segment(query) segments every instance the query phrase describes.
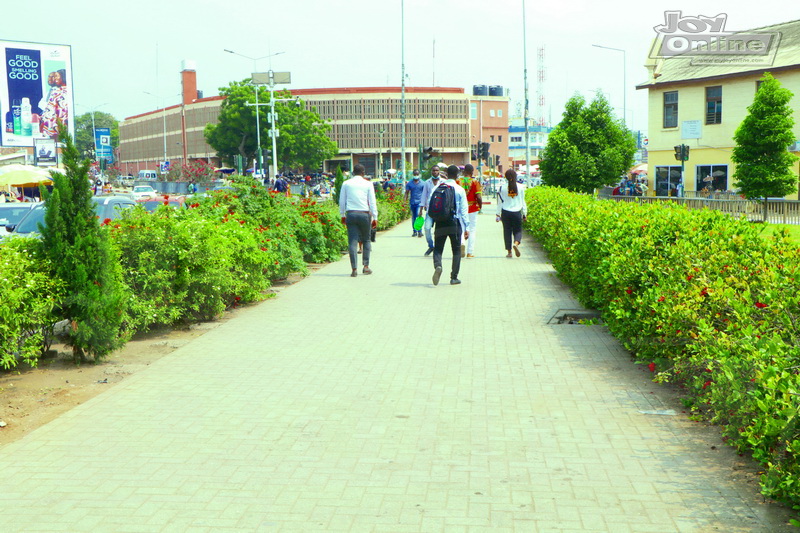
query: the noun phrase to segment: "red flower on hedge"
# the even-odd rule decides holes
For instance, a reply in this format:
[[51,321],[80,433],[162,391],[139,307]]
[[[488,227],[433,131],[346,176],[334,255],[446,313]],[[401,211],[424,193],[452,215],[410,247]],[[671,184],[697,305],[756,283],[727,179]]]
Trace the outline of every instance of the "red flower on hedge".
[[753,305],[758,308],[761,309],[768,307],[768,305],[764,303],[760,302],[757,302]]
[[703,385],[702,388],[705,389],[712,384],[712,381],[708,380],[710,381],[706,381]]
[[651,372],[655,372],[656,366],[657,365],[653,362],[649,363],[648,367]]
[[111,219],[109,218],[105,218],[101,224],[101,225],[105,226],[111,223]]
[[627,288],[625,292],[628,294],[632,294],[633,290],[629,288]]
[[662,296],[658,298],[658,302],[661,302],[665,301],[665,297],[663,296]]

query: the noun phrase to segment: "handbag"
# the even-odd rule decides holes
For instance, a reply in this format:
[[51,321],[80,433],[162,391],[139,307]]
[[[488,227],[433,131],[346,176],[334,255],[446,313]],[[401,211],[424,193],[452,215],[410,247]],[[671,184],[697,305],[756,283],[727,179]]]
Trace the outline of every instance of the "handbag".
[[376,228],[371,228],[370,231],[370,242],[376,242],[376,238],[377,230]]
[[423,217],[422,216],[418,216],[415,220],[413,226],[413,227],[415,231],[419,231],[423,229],[425,221]]

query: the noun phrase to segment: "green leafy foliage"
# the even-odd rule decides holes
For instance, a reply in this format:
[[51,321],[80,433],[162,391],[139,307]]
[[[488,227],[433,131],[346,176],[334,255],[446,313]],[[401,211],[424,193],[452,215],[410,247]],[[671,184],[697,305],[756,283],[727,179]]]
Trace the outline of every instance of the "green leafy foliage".
[[[317,169],[325,159],[331,158],[338,153],[338,147],[327,135],[331,128],[322,119],[315,109],[277,101],[275,108],[278,119],[277,127],[280,131],[277,154],[280,168]],[[234,155],[242,155],[246,161],[254,160],[257,153],[256,106],[247,104],[255,104],[256,88],[247,80],[239,82],[231,82],[228,87],[220,87],[220,95],[226,97],[221,106],[217,124],[207,124],[204,133],[207,142],[216,150],[221,158],[232,164]],[[268,134],[270,127],[268,106],[258,105],[258,112],[262,150],[267,149]],[[258,103],[263,104],[270,102],[270,92],[263,86],[258,86]],[[276,92],[276,99],[292,97],[289,92]]]
[[800,407],[800,250],[783,232],[768,241],[759,234],[763,228],[712,210],[688,211],[674,204],[639,204],[602,201],[548,187],[538,187],[528,191],[528,227],[546,250],[558,273],[585,305],[601,310],[610,331],[634,354],[640,363],[648,365],[658,380],[675,382],[686,388],[686,405],[693,406],[695,417],[703,417],[721,426],[724,439],[742,452],[748,451],[766,467],[761,482],[763,495],[800,504],[800,427],[797,414]]
[[58,313],[71,323],[67,340],[72,346],[76,360],[100,359],[125,342],[125,333],[122,328],[128,293],[122,281],[119,260],[105,233],[101,231],[93,206],[88,178],[88,161],[80,162],[80,155],[71,137],[63,132],[60,137],[64,145],[62,156],[66,174],[54,174],[54,188],[52,192],[42,191],[46,203],[45,226],[41,228],[44,255],[49,259],[53,276],[63,283],[66,296],[59,303]]
[[797,190],[797,178],[791,168],[798,157],[788,151],[788,146],[796,141],[793,131],[794,122],[792,115],[793,111],[789,104],[793,94],[768,73],[764,73],[760,87],[754,97],[753,103],[748,107],[748,114],[737,129],[734,136],[736,142],[731,159],[737,165],[734,174],[734,178],[741,193],[750,198],[782,197]]
[[344,182],[344,175],[342,171],[340,166],[337,166],[335,174],[334,183],[334,188],[332,196],[333,201],[338,205],[341,188]]
[[52,266],[42,253],[40,240],[34,239],[21,239],[14,239],[0,247],[0,278],[3,288],[0,304],[0,366],[6,369],[15,367],[20,360],[35,367],[40,357],[49,347],[52,337],[52,327],[59,319],[55,313],[58,303],[63,297],[63,284],[57,279],[50,276]]
[[113,150],[119,147],[119,124],[116,118],[111,114],[98,111],[94,111],[94,123],[92,117],[93,113],[89,112],[75,117],[75,144],[79,154],[91,159],[95,149],[94,132],[94,128],[109,128],[111,132],[111,145]]
[[566,188],[571,191],[589,193],[598,188],[617,182],[633,163],[633,155],[636,149],[636,142],[633,136],[620,121],[613,117],[610,105],[602,94],[597,94],[594,100],[587,106],[582,96],[578,95],[572,97],[567,103],[562,120],[551,133],[540,164],[543,182],[548,185]]

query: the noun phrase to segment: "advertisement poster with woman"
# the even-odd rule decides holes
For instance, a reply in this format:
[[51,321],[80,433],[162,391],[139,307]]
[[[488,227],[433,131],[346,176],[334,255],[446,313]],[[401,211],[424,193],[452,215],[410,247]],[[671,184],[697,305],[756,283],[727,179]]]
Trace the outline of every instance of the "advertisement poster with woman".
[[74,136],[74,98],[72,87],[71,47],[67,45],[0,41],[0,52],[5,66],[0,72],[0,119],[2,123],[0,134],[0,145],[12,147],[33,147],[35,139],[53,139],[57,134],[57,125],[60,120]]

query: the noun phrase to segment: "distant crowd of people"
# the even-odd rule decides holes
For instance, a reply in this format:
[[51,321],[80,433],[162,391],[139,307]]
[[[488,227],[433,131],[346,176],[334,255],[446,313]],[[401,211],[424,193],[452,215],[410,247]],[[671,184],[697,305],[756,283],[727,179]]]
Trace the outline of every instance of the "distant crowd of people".
[[[405,185],[404,196],[411,214],[412,237],[419,238],[425,237],[427,246],[424,256],[433,255],[433,285],[438,285],[443,272],[443,252],[449,240],[452,256],[450,275],[450,285],[460,285],[461,258],[474,258],[478,216],[483,207],[482,184],[474,175],[474,167],[468,163],[461,171],[455,164],[447,167],[443,175],[439,166],[432,167],[430,178],[422,181],[419,170],[413,171],[411,178]],[[373,273],[370,263],[378,216],[375,187],[366,175],[364,166],[358,163],[353,170],[353,176],[342,184],[339,200],[341,221],[347,227],[351,277],[358,277],[358,255],[361,254],[362,274],[369,275]],[[527,219],[527,206],[525,202],[525,185],[518,182],[516,172],[510,168],[505,174],[505,180],[497,191],[495,221],[503,224],[503,242],[508,258],[521,257],[522,223]]]

